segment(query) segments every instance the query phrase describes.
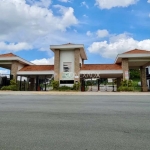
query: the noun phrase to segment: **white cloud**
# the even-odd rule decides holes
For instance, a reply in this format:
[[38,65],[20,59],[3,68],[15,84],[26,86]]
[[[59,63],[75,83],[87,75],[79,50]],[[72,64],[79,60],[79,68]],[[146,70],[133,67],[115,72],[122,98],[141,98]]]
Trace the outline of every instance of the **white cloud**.
[[103,38],[109,36],[109,32],[105,29],[103,30],[98,30],[96,33],[99,38]]
[[96,0],[96,4],[99,8],[104,9],[110,9],[114,7],[126,7],[130,5],[134,4],[138,2],[138,0],[122,0],[124,1],[120,0]]
[[10,74],[10,70],[5,69],[1,69],[0,67],[0,76],[3,75]]
[[34,0],[25,0],[31,5],[36,5],[36,6],[48,8],[50,6],[51,2],[51,0],[38,0],[40,1]]
[[54,64],[54,57],[48,59],[44,58],[42,59],[38,59],[31,61],[31,62],[37,65],[49,65]]
[[74,13],[74,9],[70,7],[68,8],[65,7],[60,5],[54,5],[55,8],[59,8],[59,12],[64,16],[60,19],[62,20],[58,20],[61,22],[58,22],[58,26],[61,30],[65,30],[64,26],[65,27],[68,27],[72,25],[73,24],[78,24],[78,20],[76,18],[73,14]]
[[109,42],[107,41],[97,42],[93,42],[88,48],[89,52],[94,53],[100,54],[101,55],[106,58],[115,58],[117,54],[123,53],[123,52],[131,50],[137,48],[137,49],[150,50],[150,39],[146,39],[141,41],[138,41],[129,36],[125,34],[120,34],[122,35],[115,36],[110,38]]
[[26,50],[32,49],[32,46],[27,43],[23,42],[15,44],[16,43],[11,43],[7,44],[4,42],[0,42],[0,50],[1,50],[5,51],[3,50],[8,51],[13,51]]
[[83,17],[87,18],[89,17],[85,14],[84,13]]
[[[66,29],[70,27],[71,26],[78,24],[78,20],[77,19],[74,15],[74,9],[71,7],[63,7],[59,5],[60,6],[55,8],[62,14],[56,16],[56,15],[53,14],[52,10],[48,9],[45,7],[39,7],[41,6],[36,4],[37,1],[33,0],[29,0],[33,2],[32,5],[28,3],[28,5],[25,0],[0,0],[0,14],[3,14],[1,15],[0,16],[0,41],[2,42],[15,43],[20,43],[24,42],[34,46],[38,49],[38,48],[41,49],[40,44],[38,44],[39,46],[35,45],[36,41],[40,41],[43,37],[51,35],[51,38],[56,32],[58,33],[66,31]],[[40,3],[45,4],[43,5],[47,6],[51,3],[49,3],[45,0],[41,0]],[[46,44],[50,44],[49,42]]]
[[65,2],[66,3],[71,1],[69,0],[58,0],[61,2]]
[[85,1],[83,1],[82,3],[81,1],[81,6],[85,6],[88,10],[89,7]]
[[149,3],[150,3],[150,0],[146,1]]
[[99,37],[97,38],[102,38],[110,36],[109,32],[105,29],[101,30],[100,29],[95,32],[87,31],[86,34],[88,36],[94,36],[92,35]]
[[88,36],[92,36],[94,34],[90,31],[87,31],[86,35]]

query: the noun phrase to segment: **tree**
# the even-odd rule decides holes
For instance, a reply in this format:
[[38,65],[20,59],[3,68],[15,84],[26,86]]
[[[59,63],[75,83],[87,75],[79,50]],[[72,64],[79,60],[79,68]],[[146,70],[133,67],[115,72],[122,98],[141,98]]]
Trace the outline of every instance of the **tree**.
[[130,69],[130,79],[140,79],[140,70],[138,69]]

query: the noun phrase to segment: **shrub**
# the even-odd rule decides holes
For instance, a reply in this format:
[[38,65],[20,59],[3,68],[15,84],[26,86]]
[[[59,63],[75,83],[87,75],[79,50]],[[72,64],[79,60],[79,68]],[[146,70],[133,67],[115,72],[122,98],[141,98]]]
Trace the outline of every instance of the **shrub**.
[[76,83],[74,83],[73,88],[73,90],[77,90],[76,91],[80,90],[80,82]]
[[16,81],[13,79],[11,80],[10,81],[10,85],[17,85]]
[[54,90],[58,90],[59,88],[59,81],[54,81],[56,80],[52,81],[52,86]]
[[132,87],[133,86],[133,82],[134,81],[130,80],[128,82],[128,87]]
[[64,86],[62,86],[57,89],[60,91],[72,90],[72,87]]
[[11,81],[10,79],[10,85],[8,86],[4,86],[0,89],[3,90],[8,90],[17,91],[18,89],[18,87],[16,82],[13,78]]
[[132,80],[123,80],[121,83],[121,85],[118,89],[118,91],[134,91],[133,82]]
[[134,91],[134,87],[121,86],[118,88],[118,91]]

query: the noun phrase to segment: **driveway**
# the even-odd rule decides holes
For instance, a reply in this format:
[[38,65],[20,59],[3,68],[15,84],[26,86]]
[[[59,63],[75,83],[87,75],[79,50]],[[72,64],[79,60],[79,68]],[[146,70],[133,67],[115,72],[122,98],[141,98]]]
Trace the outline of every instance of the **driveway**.
[[85,96],[77,95],[56,95],[58,96],[50,95],[8,95],[2,94],[0,97],[0,150],[150,150],[150,99],[149,95],[145,96],[144,95],[132,96],[122,95],[118,96],[114,95],[83,95]]

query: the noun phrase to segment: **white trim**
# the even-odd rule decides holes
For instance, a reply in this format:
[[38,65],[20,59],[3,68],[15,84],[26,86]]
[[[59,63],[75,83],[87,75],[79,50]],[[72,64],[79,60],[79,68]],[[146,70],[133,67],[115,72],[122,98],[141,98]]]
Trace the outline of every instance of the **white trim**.
[[82,70],[81,69],[80,74],[121,74],[124,72],[121,70]]
[[150,53],[143,53],[145,54],[141,53],[137,53],[139,54],[118,54],[116,58],[115,63],[121,63],[121,59],[124,58],[150,58]]
[[84,48],[84,45],[82,44],[69,44],[65,45],[50,45],[50,49],[52,50],[57,49],[66,49],[79,48]]
[[47,75],[54,74],[54,71],[19,71],[18,70],[17,75]]
[[64,45],[50,45],[50,48],[54,53],[55,49],[59,49],[64,50],[73,49],[80,48],[81,53],[80,51],[80,53],[83,59],[86,60],[87,60],[87,57],[86,52],[84,48],[84,45],[82,44],[68,44]]
[[8,61],[6,60],[11,61],[15,60],[20,62],[24,64],[30,65],[34,65],[34,64],[23,59],[19,57],[0,57],[0,61]]

